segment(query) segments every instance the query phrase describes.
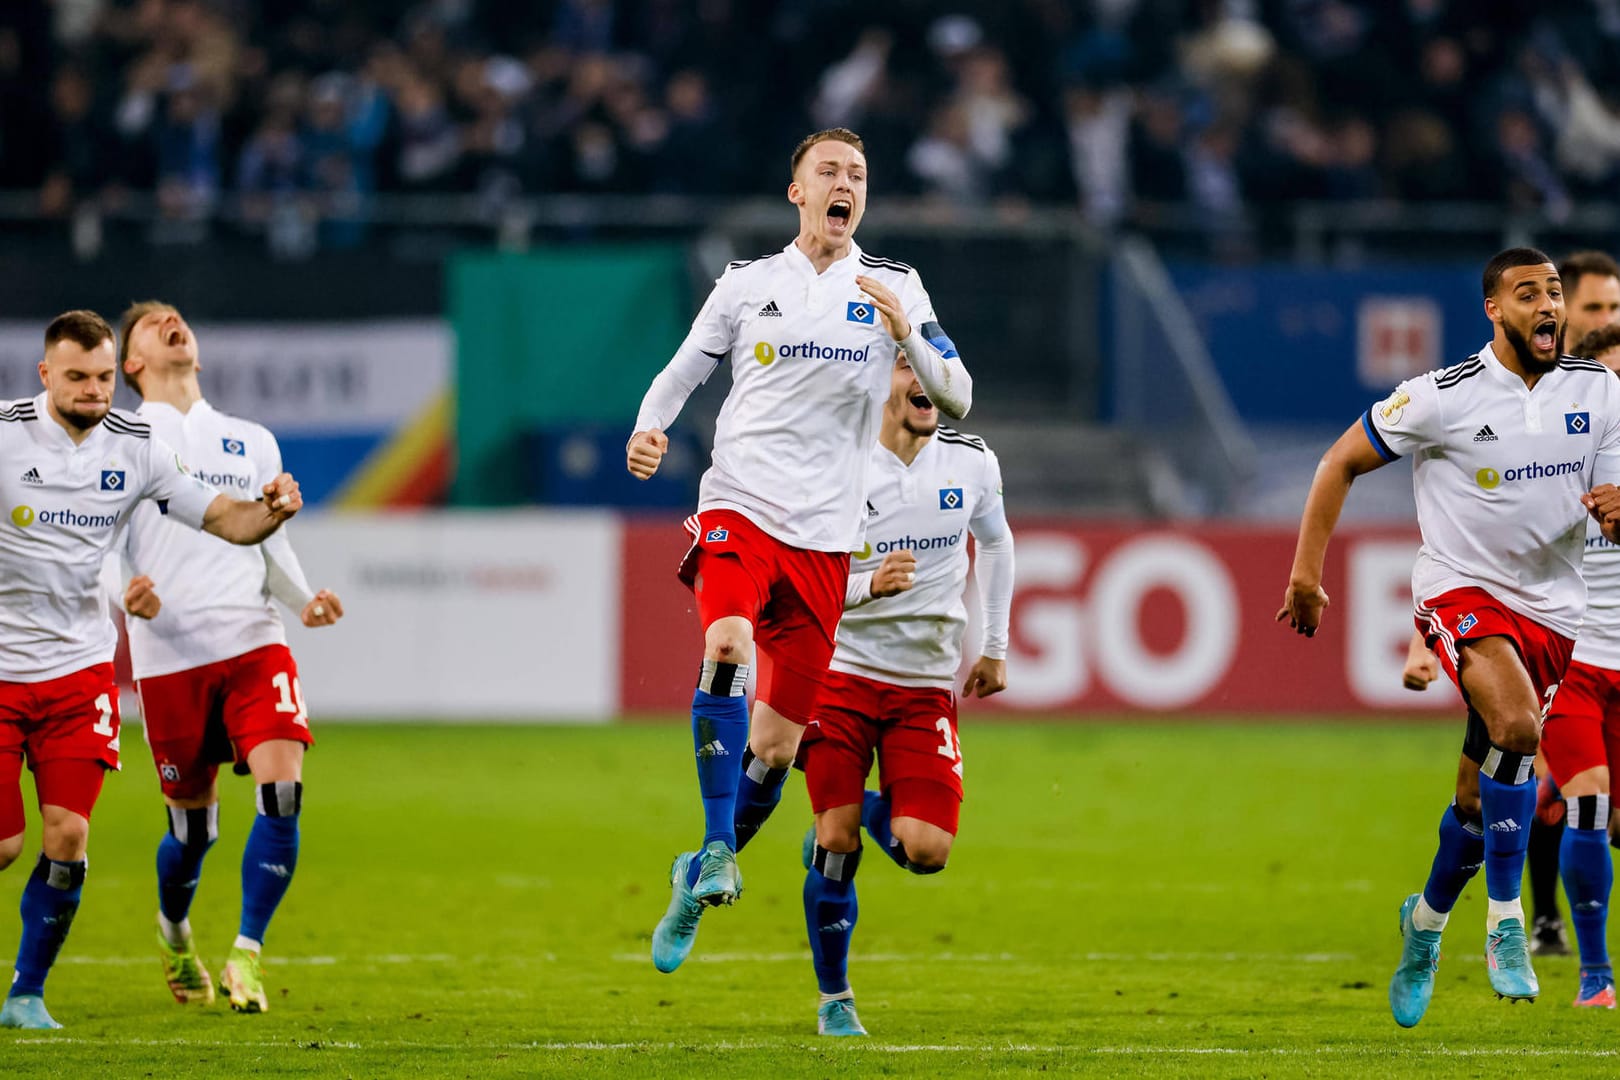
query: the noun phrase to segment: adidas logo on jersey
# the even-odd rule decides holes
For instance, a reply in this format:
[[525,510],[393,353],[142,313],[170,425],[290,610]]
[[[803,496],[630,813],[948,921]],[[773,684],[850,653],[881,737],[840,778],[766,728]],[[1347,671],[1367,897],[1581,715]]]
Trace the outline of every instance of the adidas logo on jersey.
[[699,758],[710,758],[730,755],[719,740],[712,740],[701,747],[696,753]]
[[1480,429],[1473,438],[1473,442],[1480,443],[1494,441],[1498,441],[1498,436],[1494,433],[1488,424]]
[[868,518],[879,516],[881,514],[869,499],[866,503],[866,514]]
[[775,301],[771,299],[758,313],[758,317],[783,317],[783,314],[778,307]]
[[1506,833],[1516,832],[1520,831],[1520,827],[1516,821],[1510,817],[1499,821],[1490,822],[1490,830]]
[[37,468],[31,468],[20,477],[22,483],[31,485],[40,486],[44,484]]

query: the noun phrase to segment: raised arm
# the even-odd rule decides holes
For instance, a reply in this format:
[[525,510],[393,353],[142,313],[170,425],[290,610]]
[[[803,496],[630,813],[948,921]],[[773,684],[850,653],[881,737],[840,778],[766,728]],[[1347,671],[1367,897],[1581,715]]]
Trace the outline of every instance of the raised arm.
[[1313,637],[1329,599],[1321,584],[1326,548],[1340,516],[1346,497],[1355,478],[1380,467],[1391,460],[1374,445],[1375,433],[1370,433],[1365,419],[1351,426],[1328,450],[1317,467],[1305,504],[1284,604],[1276,616],[1277,621],[1287,620],[1292,628],[1308,637]]
[[909,274],[904,287],[908,295],[902,297],[871,276],[857,276],[857,285],[871,297],[892,337],[903,348],[923,390],[942,413],[955,419],[965,417],[972,405],[972,381],[952,342],[936,320],[930,302],[914,272]]
[[690,396],[729,355],[733,334],[732,323],[727,311],[728,275],[722,275],[673,358],[654,379],[639,408],[632,435],[627,444],[627,469],[639,479],[647,479],[656,472],[669,444],[665,432],[674,422]]
[[303,507],[297,482],[290,474],[282,473],[273,482],[263,485],[263,498],[255,500],[237,500],[223,494],[216,496],[208,506],[201,523],[201,529],[231,543],[249,545],[261,543]]

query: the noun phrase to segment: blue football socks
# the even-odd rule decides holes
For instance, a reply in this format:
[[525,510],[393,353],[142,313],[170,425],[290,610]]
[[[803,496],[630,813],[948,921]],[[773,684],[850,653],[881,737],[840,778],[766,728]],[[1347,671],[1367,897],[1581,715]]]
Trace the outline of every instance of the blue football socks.
[[779,803],[789,768],[770,768],[755,756],[751,748],[744,751],[734,813],[735,850],[741,851],[760,829]]
[[702,846],[721,840],[734,850],[738,847],[734,819],[742,757],[747,741],[748,717],[745,690],[748,667],[706,659],[692,703],[692,731],[699,784],[704,806],[705,832]]
[[1492,744],[1480,772],[1480,790],[1485,842],[1485,870],[1488,898],[1496,902],[1515,901],[1520,897],[1529,832],[1536,805],[1536,782],[1531,770],[1533,756],[1504,750]]
[[198,809],[167,808],[169,827],[158,848],[157,859],[160,910],[165,919],[174,924],[179,924],[186,920],[199,882],[201,867],[205,856],[218,837],[218,802]]
[[262,944],[269,922],[286,893],[296,868],[299,849],[299,824],[302,784],[294,781],[259,784],[256,797],[258,811],[243,852],[242,873],[242,908],[239,936],[252,942]]
[[1567,824],[1562,838],[1560,857],[1562,874],[1578,944],[1582,969],[1609,967],[1610,963],[1606,940],[1607,911],[1614,875],[1607,834],[1610,796],[1598,794],[1567,798]]
[[1423,893],[1423,898],[1430,909],[1443,914],[1451,911],[1466,885],[1480,869],[1485,854],[1485,842],[1481,822],[1466,820],[1454,800],[1443,813],[1439,829],[1439,843]]
[[22,893],[20,907],[22,931],[13,980],[8,997],[43,996],[45,980],[65,941],[79,905],[87,869],[87,860],[57,861],[41,855]]
[[811,867],[807,872],[803,893],[804,912],[815,972],[820,990],[823,995],[842,994],[850,989],[847,966],[850,943],[858,915],[854,876],[860,861],[861,848],[847,854],[830,852],[816,844]]

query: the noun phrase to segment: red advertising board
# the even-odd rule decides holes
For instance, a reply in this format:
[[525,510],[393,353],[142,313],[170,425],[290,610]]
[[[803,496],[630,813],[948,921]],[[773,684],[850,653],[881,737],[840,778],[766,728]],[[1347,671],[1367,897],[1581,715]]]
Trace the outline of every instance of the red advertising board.
[[[1409,576],[1418,536],[1409,528],[1342,530],[1329,551],[1324,584],[1331,598],[1323,628],[1308,640],[1275,623],[1294,548],[1293,529],[1215,525],[1168,528],[1016,521],[1017,585],[1012,614],[1008,691],[992,701],[1000,710],[1039,714],[1119,713],[1285,713],[1456,711],[1458,697],[1443,681],[1421,694],[1402,689],[1400,675],[1412,626]],[[621,707],[628,712],[686,709],[701,655],[701,638],[690,595],[674,578],[674,569],[688,542],[678,522],[630,521],[624,532]]]

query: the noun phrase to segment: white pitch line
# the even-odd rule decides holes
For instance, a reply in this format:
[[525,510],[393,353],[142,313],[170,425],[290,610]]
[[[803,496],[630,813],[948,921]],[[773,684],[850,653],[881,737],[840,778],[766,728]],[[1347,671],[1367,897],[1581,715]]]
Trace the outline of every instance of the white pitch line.
[[[1220,962],[1239,963],[1262,962],[1341,963],[1358,960],[1358,955],[1350,953],[1153,952],[1143,953],[1111,952],[1089,952],[1064,956],[1051,955],[1033,959],[1010,953],[891,953],[853,954],[852,959],[864,963],[933,963],[937,962],[1004,963],[1032,963],[1044,965],[1075,962],[1182,963]],[[807,950],[794,952],[742,952],[699,954],[692,958],[698,962],[717,963],[771,963],[804,962],[811,958]],[[649,959],[645,952],[618,952],[612,957],[615,962],[645,964]]]
[[72,1044],[103,1046],[267,1049],[396,1050],[440,1050],[588,1052],[707,1051],[716,1052],[793,1049],[828,1054],[1001,1054],[1005,1053],[1066,1054],[1077,1056],[1189,1056],[1334,1058],[1351,1055],[1435,1058],[1499,1057],[1504,1054],[1545,1058],[1606,1059],[1620,1057],[1620,1050],[1513,1047],[1455,1049],[1444,1046],[1409,1047],[1370,1045],[1335,1047],[1219,1047],[1111,1046],[1095,1047],[1008,1043],[984,1044],[841,1044],[835,1048],[807,1040],[698,1043],[663,1042],[430,1042],[386,1040],[365,1042],[316,1039],[261,1040],[127,1039],[54,1035],[0,1040],[0,1045],[37,1046]]

